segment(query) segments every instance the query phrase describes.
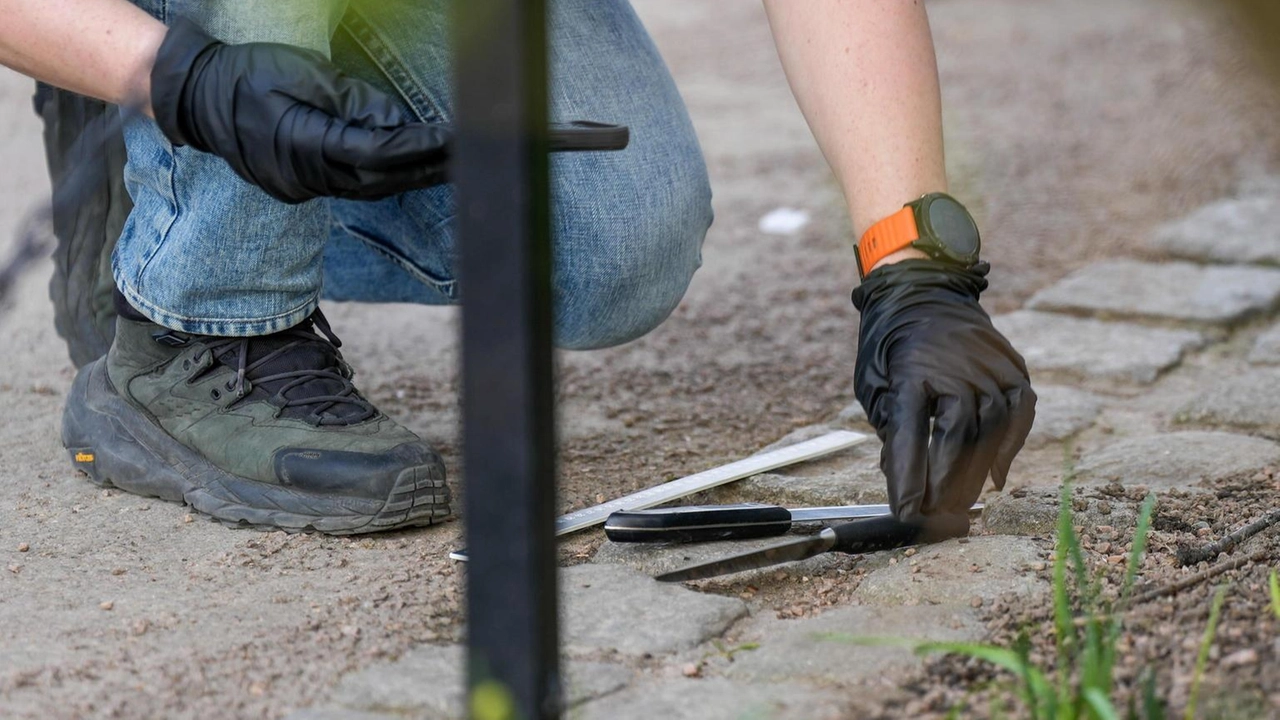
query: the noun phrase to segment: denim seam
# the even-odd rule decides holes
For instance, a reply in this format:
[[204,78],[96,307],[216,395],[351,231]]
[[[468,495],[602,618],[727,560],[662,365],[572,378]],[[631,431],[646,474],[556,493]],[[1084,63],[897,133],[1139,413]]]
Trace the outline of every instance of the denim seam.
[[175,148],[165,136],[161,133],[162,140],[165,145],[169,160],[166,176],[167,182],[165,188],[168,192],[165,198],[169,205],[170,213],[168,220],[160,231],[159,236],[144,256],[138,268],[136,277],[138,289],[141,289],[143,279],[150,264],[168,240],[173,228],[177,221],[180,210],[177,200],[176,171],[177,160]]
[[422,121],[427,122],[443,119],[445,116],[438,103],[434,102],[426,88],[422,86],[406,68],[406,63],[397,54],[391,46],[386,43],[368,21],[354,7],[348,9],[340,24],[349,32],[352,37],[395,88],[399,91]]
[[360,241],[365,245],[395,263],[424,285],[428,285],[452,300],[457,300],[456,292],[457,278],[450,279],[438,278],[415,263],[394,249],[385,245],[371,237],[338,221],[334,221],[334,226]]

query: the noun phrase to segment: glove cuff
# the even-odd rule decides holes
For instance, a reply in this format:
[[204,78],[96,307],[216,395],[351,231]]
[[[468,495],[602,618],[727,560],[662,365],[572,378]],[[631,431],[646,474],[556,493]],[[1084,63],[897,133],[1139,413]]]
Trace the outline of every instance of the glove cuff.
[[872,305],[880,298],[898,289],[927,290],[935,289],[959,293],[977,301],[980,295],[989,285],[986,277],[990,270],[989,262],[980,262],[966,268],[931,259],[909,259],[878,268],[866,276],[860,285],[852,291],[851,298],[854,306],[861,312]]
[[178,18],[170,28],[158,50],[156,59],[151,71],[151,102],[157,124],[166,137],[175,145],[191,145],[201,150],[208,150],[199,146],[195,135],[184,121],[185,113],[182,106],[186,88],[195,73],[193,71],[201,55],[221,43],[208,35],[196,24],[184,18]]

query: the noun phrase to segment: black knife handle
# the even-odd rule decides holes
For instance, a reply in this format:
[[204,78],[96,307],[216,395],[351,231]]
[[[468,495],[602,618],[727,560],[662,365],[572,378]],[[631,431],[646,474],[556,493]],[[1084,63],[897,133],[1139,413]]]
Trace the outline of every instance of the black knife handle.
[[752,503],[743,503],[732,505],[708,506],[689,506],[631,511],[617,511],[609,515],[604,526],[606,535],[612,542],[699,542],[757,538],[781,535],[791,528],[791,513],[782,507]]
[[879,551],[911,545],[923,539],[923,527],[917,524],[903,522],[893,517],[879,517],[848,522],[829,527],[836,534],[836,543],[830,550],[853,554]]

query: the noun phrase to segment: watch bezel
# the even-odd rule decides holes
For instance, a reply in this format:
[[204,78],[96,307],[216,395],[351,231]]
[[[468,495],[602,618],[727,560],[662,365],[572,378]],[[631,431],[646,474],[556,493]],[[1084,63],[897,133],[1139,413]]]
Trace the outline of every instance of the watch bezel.
[[[981,249],[981,237],[976,222],[966,207],[953,197],[945,193],[928,193],[910,205],[915,216],[919,238],[911,245],[935,259],[944,259],[968,267],[978,263]],[[939,201],[952,202],[961,209],[968,220],[974,235],[974,250],[970,253],[960,253],[947,244],[944,238],[940,237],[932,225],[929,209],[932,204]]]

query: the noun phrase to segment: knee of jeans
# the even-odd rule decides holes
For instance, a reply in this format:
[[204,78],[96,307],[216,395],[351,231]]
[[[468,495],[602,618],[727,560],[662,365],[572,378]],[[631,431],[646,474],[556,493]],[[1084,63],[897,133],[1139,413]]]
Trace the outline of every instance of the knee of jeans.
[[701,245],[712,219],[709,187],[704,182],[683,192],[670,194],[668,201],[652,206],[620,211],[616,204],[602,211],[596,208],[557,218],[557,226],[564,228],[573,239],[562,244],[558,233],[555,281],[556,344],[563,349],[584,350],[615,346],[641,337],[660,325],[678,305],[701,262]]

